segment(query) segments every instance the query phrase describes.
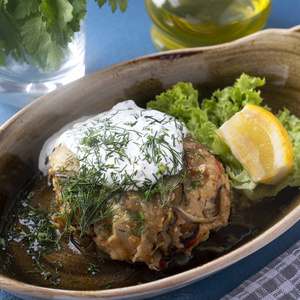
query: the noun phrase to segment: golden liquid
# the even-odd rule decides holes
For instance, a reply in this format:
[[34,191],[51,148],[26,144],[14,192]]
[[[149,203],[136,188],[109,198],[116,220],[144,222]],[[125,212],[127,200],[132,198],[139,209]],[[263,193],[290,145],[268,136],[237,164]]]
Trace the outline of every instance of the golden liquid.
[[269,16],[272,4],[272,0],[145,0],[145,4],[148,12],[153,22],[151,29],[151,37],[156,47],[160,50],[166,50],[219,44],[237,39],[255,32],[263,28]]

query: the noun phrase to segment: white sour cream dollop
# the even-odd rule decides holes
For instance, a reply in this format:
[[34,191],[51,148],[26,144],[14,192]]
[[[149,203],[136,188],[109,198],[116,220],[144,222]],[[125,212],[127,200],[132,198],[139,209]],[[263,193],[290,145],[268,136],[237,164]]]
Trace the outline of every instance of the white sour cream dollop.
[[183,162],[183,138],[187,135],[188,131],[184,124],[170,116],[155,110],[149,110],[138,107],[132,100],[128,100],[115,105],[111,110],[101,113],[82,122],[76,124],[71,128],[61,133],[55,135],[45,143],[40,154],[39,166],[41,171],[46,172],[49,166],[45,165],[45,159],[50,156],[54,148],[64,144],[70,150],[75,153],[81,164],[90,169],[97,170],[101,170],[102,180],[106,180],[108,185],[125,182],[128,189],[136,189],[148,185],[155,184],[162,175],[174,175],[179,173],[182,168]]

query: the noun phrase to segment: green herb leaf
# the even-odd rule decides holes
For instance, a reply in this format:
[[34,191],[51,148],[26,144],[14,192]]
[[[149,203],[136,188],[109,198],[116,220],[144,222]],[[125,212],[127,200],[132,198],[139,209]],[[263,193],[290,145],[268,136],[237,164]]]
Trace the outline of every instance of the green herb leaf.
[[127,9],[128,1],[130,0],[118,0],[119,7],[122,12],[123,12]]
[[120,10],[123,12],[126,10],[129,0],[95,0],[98,4],[100,8],[105,4],[108,2],[111,7],[112,12],[115,12],[119,5]]
[[25,48],[30,56],[40,64],[45,70],[58,69],[64,56],[64,54],[60,47],[52,40],[51,35],[47,32],[46,23],[38,16],[28,20],[25,24],[21,29],[21,34]]
[[17,1],[13,8],[13,16],[15,19],[16,20],[24,19],[26,17],[30,16],[30,14],[34,14],[38,12],[39,6],[40,4],[38,0],[27,0],[25,1]]
[[72,29],[75,33],[76,32],[80,31],[80,22],[85,16],[87,12],[86,8],[87,4],[86,0],[72,0],[74,1],[70,1],[73,7],[73,18],[69,25]]
[[7,62],[6,61],[6,54],[4,50],[1,49],[5,49],[5,45],[6,45],[5,41],[1,40],[0,41],[0,66],[3,65],[1,66],[6,66]]
[[[24,52],[20,35],[20,28],[17,22],[13,19],[12,15],[6,10],[7,0],[0,0],[0,39],[2,42],[2,46],[5,46],[1,49],[2,57],[4,52],[7,56],[10,52],[14,58],[20,58],[20,61],[25,61]],[[1,65],[6,65],[6,59],[4,63],[3,57],[1,60]]]
[[[11,55],[13,59],[20,63],[24,62],[41,68],[47,71],[60,68],[62,60],[67,52],[67,47],[74,37],[74,33],[80,30],[81,20],[86,16],[87,0],[28,0],[24,1],[18,0],[0,0],[0,66],[6,66],[7,62],[7,56]],[[119,7],[121,11],[126,11],[128,0],[109,0],[108,2],[113,12]],[[99,7],[103,6],[108,0],[98,0]]]
[[73,13],[72,15],[73,8],[71,4],[66,0],[44,0],[40,6],[40,11],[46,23],[46,29],[50,33],[52,40],[56,42],[59,46],[65,49],[67,48],[69,42],[71,42],[71,37],[74,33],[72,29],[67,26],[68,22],[70,22],[73,18]]
[[102,271],[101,270],[100,266],[96,265],[92,263],[89,263],[88,271],[91,272],[91,275],[94,276],[98,273]]

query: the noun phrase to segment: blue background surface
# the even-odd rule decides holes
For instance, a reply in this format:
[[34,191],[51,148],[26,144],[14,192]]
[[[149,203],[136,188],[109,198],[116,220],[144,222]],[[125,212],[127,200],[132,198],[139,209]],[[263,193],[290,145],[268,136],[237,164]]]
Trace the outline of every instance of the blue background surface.
[[[150,28],[151,22],[145,10],[144,4],[143,0],[130,0],[127,11],[124,13],[117,11],[113,14],[107,5],[100,10],[94,1],[88,0],[88,7],[87,23],[86,66],[86,73],[90,73],[108,66],[137,57],[157,52],[150,38]],[[219,299],[223,296],[231,291],[252,275],[259,271],[266,265],[298,241],[300,237],[300,221],[289,230],[274,241],[260,250],[230,267],[196,283],[188,286],[177,291],[154,298],[157,300],[180,299]],[[265,28],[289,28],[300,24],[300,0],[273,0],[273,5],[270,17]],[[0,125],[2,124],[17,112],[17,108],[4,104],[0,104]],[[0,299],[18,299],[3,291],[0,291]]]

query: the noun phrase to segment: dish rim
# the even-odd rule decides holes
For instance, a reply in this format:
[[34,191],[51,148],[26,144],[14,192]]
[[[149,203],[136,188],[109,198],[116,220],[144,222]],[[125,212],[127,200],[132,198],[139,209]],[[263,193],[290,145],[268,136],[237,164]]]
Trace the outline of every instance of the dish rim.
[[[0,288],[13,293],[20,293],[20,295],[26,295],[35,296],[36,293],[40,297],[62,297],[66,296],[70,297],[99,298],[137,297],[145,296],[150,293],[153,296],[174,290],[190,284],[213,274],[235,263],[248,256],[270,243],[290,228],[300,220],[300,204],[291,211],[271,227],[258,236],[234,250],[224,255],[195,268],[161,279],[151,282],[138,285],[107,290],[95,290],[91,291],[71,290],[47,288],[29,284],[10,278],[0,274]],[[300,25],[285,29],[280,29],[272,28],[263,30],[232,42],[212,46],[171,50],[163,52],[154,53],[135,58],[101,69],[85,76],[85,77],[115,67],[122,68],[134,61],[142,61],[166,55],[186,54],[190,53],[208,51],[218,48],[220,49],[229,45],[233,46],[250,41],[258,36],[269,34],[276,32],[284,34],[294,33],[300,33]],[[3,124],[0,128],[0,134],[4,131],[16,120],[24,114],[28,113],[32,105],[38,105],[39,101],[45,97],[49,97],[49,93],[34,101],[22,109]]]

